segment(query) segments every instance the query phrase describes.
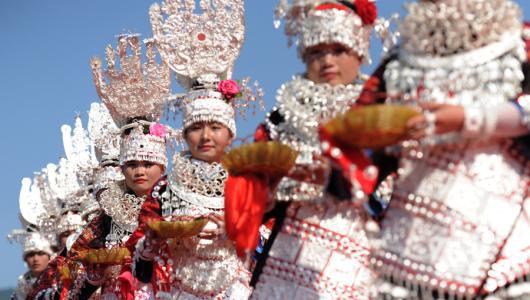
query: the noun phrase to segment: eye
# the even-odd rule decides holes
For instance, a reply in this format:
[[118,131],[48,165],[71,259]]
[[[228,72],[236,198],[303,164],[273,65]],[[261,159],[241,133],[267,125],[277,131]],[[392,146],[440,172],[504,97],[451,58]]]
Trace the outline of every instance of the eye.
[[128,161],[130,162],[126,162],[125,165],[126,168],[133,168],[133,169],[138,167],[138,162],[134,161]]
[[145,168],[150,168],[155,165],[153,164],[155,163],[149,162],[145,162],[144,164]]
[[195,123],[190,126],[190,129],[194,131],[201,130],[204,126],[204,124],[199,122],[200,123]]
[[322,55],[322,51],[318,49],[311,49],[306,52],[306,57],[311,60],[311,59],[315,59],[321,56]]
[[348,52],[348,50],[346,48],[342,47],[337,47],[332,50],[334,55],[338,56],[344,54]]

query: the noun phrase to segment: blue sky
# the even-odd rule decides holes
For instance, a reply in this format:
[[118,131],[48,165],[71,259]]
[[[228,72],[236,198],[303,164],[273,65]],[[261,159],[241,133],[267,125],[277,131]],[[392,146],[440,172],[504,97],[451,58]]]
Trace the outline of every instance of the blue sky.
[[[107,0],[76,1],[60,0],[51,1],[23,0],[2,0],[0,4],[0,31],[2,40],[0,50],[0,99],[2,115],[0,125],[4,133],[4,138],[0,139],[1,163],[4,171],[0,173],[0,189],[5,192],[0,211],[0,252],[3,258],[0,274],[0,288],[14,286],[17,278],[25,269],[21,256],[21,246],[9,244],[4,237],[14,228],[18,228],[18,197],[21,179],[32,175],[50,162],[57,162],[63,154],[60,126],[64,124],[72,124],[76,113],[81,113],[86,123],[86,114],[91,102],[99,101],[93,85],[88,61],[93,55],[104,56],[104,46],[110,43],[115,44],[117,34],[128,32],[138,32],[145,38],[150,37],[151,31],[148,18],[148,8],[154,2],[142,0],[129,1]],[[247,0],[246,7],[247,36],[241,55],[235,66],[235,78],[249,76],[259,81],[266,93],[267,109],[272,107],[276,89],[294,74],[303,70],[302,64],[297,60],[295,50],[287,48],[286,39],[281,30],[275,30],[272,25],[275,0]],[[380,15],[388,17],[392,13],[401,10],[403,0],[378,0]],[[238,129],[241,137],[251,134],[264,115],[263,111],[245,122],[239,122]],[[525,16],[529,19],[530,5],[529,1],[517,0],[526,12]],[[380,46],[374,42],[373,54],[374,62],[378,61]],[[374,66],[365,67],[365,72],[370,72]]]

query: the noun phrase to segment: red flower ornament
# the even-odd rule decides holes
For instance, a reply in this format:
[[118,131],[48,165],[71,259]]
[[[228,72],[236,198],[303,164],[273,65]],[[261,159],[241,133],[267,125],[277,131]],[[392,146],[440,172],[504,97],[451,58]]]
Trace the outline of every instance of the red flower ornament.
[[240,92],[240,89],[236,81],[230,79],[228,80],[223,80],[219,82],[218,89],[219,92],[222,93],[227,100],[230,100],[237,96]]
[[372,25],[374,24],[377,17],[377,8],[374,2],[369,0],[355,0],[355,3],[356,11],[358,15],[361,19],[364,25]]

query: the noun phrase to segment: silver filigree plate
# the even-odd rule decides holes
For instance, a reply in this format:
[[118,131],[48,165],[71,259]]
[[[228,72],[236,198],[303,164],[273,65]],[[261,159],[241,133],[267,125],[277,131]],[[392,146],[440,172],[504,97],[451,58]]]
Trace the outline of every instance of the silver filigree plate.
[[238,56],[244,40],[244,0],[199,0],[202,14],[194,14],[197,9],[195,0],[166,0],[160,5],[156,3],[151,6],[150,13],[153,35],[159,51],[162,58],[177,75],[179,82],[185,87],[190,88],[194,79],[204,74],[215,74],[221,77],[230,78],[231,67]]
[[123,182],[121,183],[113,182],[109,184],[108,188],[102,192],[99,199],[101,208],[104,210],[107,215],[111,217],[113,222],[123,229],[127,230],[129,232],[133,232],[136,228],[138,224],[138,217],[141,207],[145,200],[145,197],[138,197],[132,194],[127,193]]

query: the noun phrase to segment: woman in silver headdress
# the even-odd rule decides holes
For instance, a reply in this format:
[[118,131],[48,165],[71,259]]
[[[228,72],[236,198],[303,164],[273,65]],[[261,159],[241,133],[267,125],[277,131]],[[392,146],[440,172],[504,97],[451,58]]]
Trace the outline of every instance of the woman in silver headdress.
[[527,279],[530,268],[530,241],[527,237],[530,232],[528,197],[527,141],[519,138],[528,133],[528,82],[523,71],[528,70],[527,62],[528,28],[522,24],[520,8],[514,2],[506,0],[434,1],[420,1],[408,5],[409,13],[400,24],[401,43],[370,80],[365,94],[367,102],[383,101],[421,107],[424,113],[408,121],[408,141],[402,142],[394,153],[399,161],[390,207],[382,215],[381,229],[374,238],[375,249],[372,263],[385,281],[379,288],[381,297],[415,299],[474,299],[488,297],[511,299],[529,296],[528,284],[517,284]]
[[[235,116],[236,109],[256,98],[245,91],[249,89],[231,79],[231,70],[244,39],[244,1],[230,1],[220,0],[215,7],[206,6],[202,15],[195,14],[194,5],[175,8],[168,3],[152,5],[150,13],[155,42],[166,63],[176,72],[178,81],[187,91],[178,104],[183,112],[183,137],[189,151],[174,153],[172,171],[156,185],[140,212],[139,227],[135,235],[139,240],[136,244],[135,259],[135,274],[140,281],[153,284],[150,294],[158,299],[247,299],[250,293],[249,283],[250,273],[236,254],[234,243],[226,239],[224,225],[224,189],[228,173],[219,162],[236,135]],[[148,225],[154,221],[179,221],[196,219],[208,220],[203,230],[196,236],[180,236],[162,239]]]
[[[148,61],[144,66],[146,73],[136,72],[137,68],[141,68],[140,46],[138,35],[123,35],[118,38],[118,51],[121,61],[121,73],[114,69],[115,53],[111,46],[107,51],[107,62],[111,71],[101,71],[101,62],[98,58],[92,59],[92,69],[97,90],[103,102],[106,106],[116,126],[121,127],[119,159],[123,180],[118,180],[109,157],[105,157],[103,165],[97,170],[96,185],[99,208],[90,210],[90,222],[77,234],[77,238],[68,249],[64,265],[72,276],[62,277],[62,284],[54,293],[60,297],[87,299],[99,288],[98,298],[127,299],[134,297],[135,284],[131,275],[125,242],[137,226],[138,213],[150,190],[163,175],[167,164],[166,151],[166,139],[170,134],[170,129],[161,124],[157,123],[161,116],[163,103],[169,92],[170,81],[168,67],[155,63],[153,44],[146,42]],[[115,133],[105,134],[101,132],[96,147],[100,149],[108,148],[104,144],[113,142]],[[52,289],[40,294],[46,297],[55,297]],[[133,55],[126,55],[127,47],[131,47]],[[99,130],[110,130],[104,126],[99,126]],[[108,122],[100,118],[98,122]]]
[[[362,63],[369,61],[369,39],[376,15],[376,6],[370,1],[293,1],[292,5],[283,0],[277,10],[279,17],[286,17],[286,32],[288,36],[298,38],[299,54],[306,66],[306,72],[283,85],[278,92],[276,105],[256,134],[256,140],[276,140],[300,152],[295,167],[288,176],[281,180],[272,200],[276,204],[271,214],[276,220],[270,239],[266,244],[263,256],[258,261],[252,282],[255,286],[253,299],[369,299],[373,275],[368,264],[369,246],[364,230],[363,214],[360,209],[370,189],[361,185],[356,177],[347,178],[332,168],[319,142],[318,125],[346,111],[350,106],[355,104],[362,88],[362,83],[359,79],[359,68]],[[373,182],[378,172],[360,153],[352,155],[359,159],[348,166],[361,170]]]
[[51,248],[49,240],[44,236],[37,232],[19,232],[9,236],[7,238],[19,239],[23,246],[23,259],[28,268],[28,271],[19,277],[17,281],[17,285],[14,293],[10,298],[14,300],[25,300],[27,296],[31,293],[33,286],[39,277],[46,269],[50,261],[53,257],[54,253]]

